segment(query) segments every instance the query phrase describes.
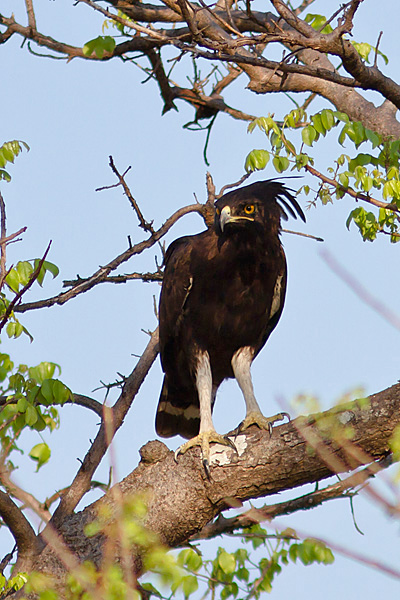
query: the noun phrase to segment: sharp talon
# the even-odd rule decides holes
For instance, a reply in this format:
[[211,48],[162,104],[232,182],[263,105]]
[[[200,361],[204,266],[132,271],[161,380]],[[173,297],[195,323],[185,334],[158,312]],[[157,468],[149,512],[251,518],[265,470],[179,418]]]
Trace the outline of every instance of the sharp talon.
[[178,457],[180,453],[180,448],[179,448],[175,451],[174,455],[174,459],[177,464],[178,462]]
[[232,448],[237,455],[238,455],[238,451],[236,446],[228,436],[224,436],[224,438],[226,441],[228,446]]
[[273,431],[273,427],[272,423],[269,422],[268,425],[268,429],[270,437],[272,436]]
[[203,459],[203,466],[206,473],[208,479],[212,478],[211,477],[209,465],[209,463],[207,459]]
[[289,423],[291,421],[291,417],[290,417],[289,413],[285,412],[280,413],[284,416],[282,417],[287,417]]

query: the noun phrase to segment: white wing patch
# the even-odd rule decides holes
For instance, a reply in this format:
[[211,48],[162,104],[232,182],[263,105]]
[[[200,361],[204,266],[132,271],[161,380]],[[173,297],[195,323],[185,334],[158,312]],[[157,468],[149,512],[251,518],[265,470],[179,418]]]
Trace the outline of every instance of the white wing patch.
[[277,312],[280,308],[281,304],[281,300],[282,286],[283,275],[279,275],[277,279],[275,284],[273,297],[269,318],[271,319]]

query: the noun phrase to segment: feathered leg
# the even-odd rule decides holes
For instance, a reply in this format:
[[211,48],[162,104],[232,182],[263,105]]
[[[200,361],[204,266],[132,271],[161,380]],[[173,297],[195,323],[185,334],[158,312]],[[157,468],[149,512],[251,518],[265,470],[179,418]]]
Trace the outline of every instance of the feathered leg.
[[244,420],[237,428],[237,433],[255,424],[261,429],[268,430],[272,435],[272,427],[275,422],[282,420],[285,416],[290,417],[287,413],[280,413],[268,418],[263,415],[255,397],[251,376],[250,369],[254,354],[250,347],[243,347],[236,352],[232,358],[232,366],[235,377],[243,394],[246,405],[246,415]]
[[212,376],[210,362],[208,352],[200,352],[198,358],[198,364],[196,372],[196,385],[198,392],[200,408],[200,427],[199,434],[181,446],[175,453],[175,460],[181,454],[185,453],[190,448],[196,446],[201,446],[202,461],[208,477],[210,476],[210,472],[209,468],[210,462],[210,443],[217,443],[231,447],[236,451],[236,448],[230,439],[222,435],[217,433],[214,427],[212,419],[212,407],[215,397],[216,389],[212,384]]

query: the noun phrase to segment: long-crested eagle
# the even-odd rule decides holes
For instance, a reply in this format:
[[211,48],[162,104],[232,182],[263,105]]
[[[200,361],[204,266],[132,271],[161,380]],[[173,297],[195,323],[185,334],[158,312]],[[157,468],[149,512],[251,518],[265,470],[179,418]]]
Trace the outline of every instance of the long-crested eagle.
[[274,422],[283,418],[282,413],[266,419],[263,415],[255,398],[250,371],[251,363],[260,351],[278,322],[284,305],[287,275],[286,259],[280,239],[281,218],[288,220],[287,212],[296,219],[296,213],[305,221],[304,213],[290,191],[279,181],[268,179],[228,192],[215,202],[215,225],[202,233],[177,239],[167,249],[159,310],[160,356],[165,375],[156,416],[156,432],[163,437],[170,437],[178,434],[191,439],[178,450],[178,454],[197,444],[201,446],[204,466],[208,474],[211,441],[232,446],[229,439],[217,433],[213,427],[212,412],[218,387],[225,378],[236,378],[246,402],[246,417],[239,427],[243,430],[253,424],[270,431]]

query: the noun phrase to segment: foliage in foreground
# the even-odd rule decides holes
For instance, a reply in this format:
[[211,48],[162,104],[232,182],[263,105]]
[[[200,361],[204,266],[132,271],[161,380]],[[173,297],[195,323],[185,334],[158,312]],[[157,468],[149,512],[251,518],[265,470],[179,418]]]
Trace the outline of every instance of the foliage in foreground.
[[[168,551],[145,526],[146,506],[145,498],[136,497],[130,500],[118,498],[119,516],[117,522],[113,519],[109,507],[103,505],[98,520],[87,528],[86,535],[106,535],[106,545],[118,544],[123,554],[119,563],[110,562],[105,564],[101,572],[97,571],[93,564],[86,562],[69,575],[67,586],[69,600],[125,600],[153,597],[162,599],[183,597],[188,598],[198,591],[203,598],[259,598],[263,592],[271,592],[275,577],[284,571],[287,565],[298,562],[306,566],[314,564],[330,565],[335,560],[331,551],[322,541],[310,538],[300,541],[294,530],[269,533],[258,524],[243,531],[241,547],[231,553],[219,546],[214,559],[206,559],[197,545],[190,546],[179,551]],[[40,600],[58,600],[58,593],[49,577],[39,573],[21,574],[3,583],[2,591],[20,587],[27,581],[25,591],[37,593]],[[130,548],[141,549],[146,573],[139,582],[133,581]]]

